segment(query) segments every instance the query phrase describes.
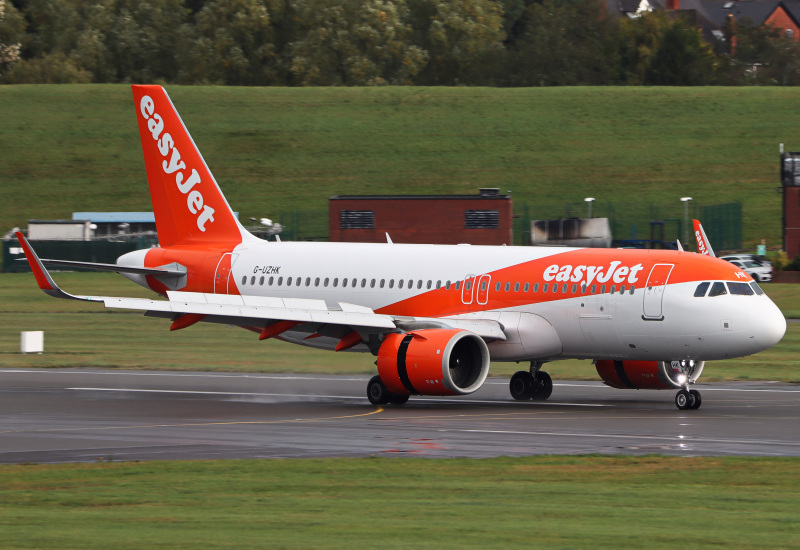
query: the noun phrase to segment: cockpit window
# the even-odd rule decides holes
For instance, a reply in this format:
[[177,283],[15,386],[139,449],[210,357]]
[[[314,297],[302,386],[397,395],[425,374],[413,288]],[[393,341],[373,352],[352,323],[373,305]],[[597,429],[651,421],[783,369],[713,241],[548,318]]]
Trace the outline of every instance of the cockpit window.
[[699,284],[694,293],[694,297],[704,297],[710,285],[710,282],[703,282]]
[[727,284],[731,295],[744,295],[749,296],[754,294],[753,290],[749,284],[741,282],[728,282]]
[[727,294],[727,289],[726,291],[725,283],[721,282],[714,282],[708,295],[709,297],[713,297]]
[[750,283],[751,288],[754,290],[757,295],[762,295],[765,293],[755,281],[754,281]]

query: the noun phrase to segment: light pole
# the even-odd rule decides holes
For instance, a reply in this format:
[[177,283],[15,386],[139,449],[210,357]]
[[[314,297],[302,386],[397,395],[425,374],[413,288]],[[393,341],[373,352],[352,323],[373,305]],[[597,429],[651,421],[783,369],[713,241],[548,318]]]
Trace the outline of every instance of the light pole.
[[596,199],[592,197],[588,197],[583,200],[588,204],[588,218],[592,218],[592,204],[594,200]]
[[689,231],[689,202],[692,201],[692,197],[683,197],[680,199],[684,204],[684,220],[685,224],[684,233],[684,242],[688,247],[689,237],[688,238]]

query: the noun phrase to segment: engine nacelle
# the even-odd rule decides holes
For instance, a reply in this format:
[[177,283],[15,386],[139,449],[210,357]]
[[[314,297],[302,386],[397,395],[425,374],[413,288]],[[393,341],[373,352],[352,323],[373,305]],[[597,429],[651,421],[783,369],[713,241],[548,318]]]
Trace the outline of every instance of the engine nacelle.
[[683,360],[679,361],[641,361],[597,360],[596,365],[597,371],[604,383],[609,386],[620,389],[673,389],[685,387],[686,383],[693,383],[699,378],[704,366],[704,361]]
[[481,337],[469,331],[452,329],[426,329],[400,334],[389,334],[379,348],[377,362],[378,372],[383,383],[390,392],[401,395],[417,394],[424,395],[462,395],[472,393],[482,386],[488,374],[490,361],[488,347]]

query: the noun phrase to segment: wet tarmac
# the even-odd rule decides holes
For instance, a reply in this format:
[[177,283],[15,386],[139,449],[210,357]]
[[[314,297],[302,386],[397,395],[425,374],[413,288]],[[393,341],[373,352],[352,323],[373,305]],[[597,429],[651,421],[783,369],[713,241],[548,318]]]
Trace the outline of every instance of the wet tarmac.
[[702,384],[695,386],[703,395],[703,406],[697,411],[678,411],[673,402],[674,392],[616,390],[594,382],[555,382],[552,398],[547,403],[515,402],[509,397],[506,379],[492,378],[474,395],[457,398],[413,397],[406,405],[377,407],[366,401],[365,390],[368,376],[251,375],[215,373],[26,369],[0,369],[0,463],[44,463],[113,460],[350,457],[373,456],[470,457],[522,456],[541,454],[627,454],[775,456],[800,456],[800,386],[768,382]]

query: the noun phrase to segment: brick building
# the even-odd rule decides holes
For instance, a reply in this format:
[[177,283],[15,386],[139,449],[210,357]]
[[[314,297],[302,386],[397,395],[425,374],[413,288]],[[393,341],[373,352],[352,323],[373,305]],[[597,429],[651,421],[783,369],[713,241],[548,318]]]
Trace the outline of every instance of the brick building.
[[334,196],[329,199],[329,241],[352,242],[385,242],[387,232],[394,243],[442,244],[512,245],[512,196],[499,194],[499,189],[481,189],[478,195],[392,195]]
[[787,255],[791,259],[800,254],[800,152],[786,153],[781,155],[781,175],[783,195],[783,247]]

